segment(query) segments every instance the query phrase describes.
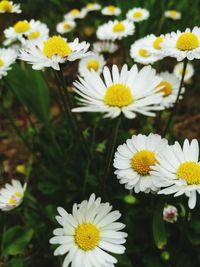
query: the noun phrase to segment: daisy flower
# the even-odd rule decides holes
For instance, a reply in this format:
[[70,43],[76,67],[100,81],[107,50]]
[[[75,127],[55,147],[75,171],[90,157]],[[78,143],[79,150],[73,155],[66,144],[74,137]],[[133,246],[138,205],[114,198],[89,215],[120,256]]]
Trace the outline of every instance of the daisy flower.
[[101,9],[101,5],[100,5],[97,3],[91,3],[91,2],[87,4],[86,7],[85,7],[88,12],[100,10]]
[[[158,86],[157,92],[162,92],[163,94],[163,102],[160,104],[166,108],[172,107],[173,105],[176,101],[179,89],[180,84],[180,80],[172,73],[169,73],[167,70],[166,72],[162,72],[159,74],[163,80],[162,81]],[[185,90],[182,86],[181,93],[182,95],[185,91]],[[179,99],[179,100],[183,98],[182,97],[180,94]]]
[[162,57],[157,55],[152,54],[151,49],[147,46],[146,45],[144,41],[144,38],[137,40],[136,42],[131,45],[130,51],[130,55],[133,60],[138,63],[146,65],[155,63],[156,62],[161,59],[162,59]]
[[96,53],[111,53],[109,54],[116,52],[118,50],[119,46],[116,44],[112,42],[108,41],[103,41],[101,42],[97,42],[93,44],[93,51]]
[[97,38],[101,40],[113,40],[111,41],[119,40],[130,35],[133,35],[135,30],[135,27],[133,23],[127,20],[120,21],[116,20],[114,21],[110,21],[98,27],[97,32]]
[[127,19],[134,22],[138,22],[148,19],[149,15],[149,11],[145,9],[141,8],[134,8],[130,10],[129,10],[127,14]]
[[186,58],[189,60],[198,59],[200,59],[200,28],[198,27],[194,27],[191,31],[188,27],[184,32],[177,31],[177,33],[173,32],[170,34],[166,35],[162,45],[166,55],[177,58],[178,62]]
[[140,40],[143,40],[143,45],[149,49],[153,55],[157,56],[161,58],[163,58],[165,56],[164,52],[162,48],[162,46],[165,36],[163,35],[157,36],[153,34],[150,34]]
[[102,14],[104,15],[113,16],[113,15],[117,16],[121,14],[121,9],[118,7],[111,5],[107,6],[102,9]]
[[199,150],[199,146],[198,142],[195,138],[190,142],[186,139],[184,142],[183,147],[177,142],[173,145],[166,147],[164,153],[160,155],[158,160],[159,164],[153,167],[152,175],[154,176],[154,184],[159,187],[164,188],[157,193],[161,194],[166,194],[164,195],[172,194],[176,197],[185,194],[189,199],[188,204],[190,209],[194,208],[196,204],[196,194],[200,192],[200,173]]
[[145,67],[138,71],[137,65],[134,65],[129,71],[126,63],[119,72],[117,65],[113,65],[111,72],[108,67],[104,67],[103,74],[103,80],[95,71],[87,72],[83,78],[79,78],[79,80],[74,83],[76,93],[80,96],[79,100],[82,106],[72,110],[75,112],[98,112],[105,113],[104,117],[113,118],[117,118],[122,112],[126,118],[132,119],[135,118],[137,113],[147,116],[155,116],[154,111],[164,109],[159,105],[162,101],[162,94],[156,92],[155,88],[162,80],[160,77],[156,76],[155,70],[149,66]]
[[0,13],[21,13],[20,5],[18,4],[14,4],[12,3],[14,2],[10,1],[2,0],[4,1],[0,1]]
[[11,184],[6,183],[4,187],[5,188],[0,189],[0,209],[3,211],[9,211],[17,207],[22,203],[24,195],[24,193],[26,189],[26,184],[22,185],[18,180],[13,180],[12,179]]
[[20,50],[19,58],[24,61],[26,61],[30,64],[32,64],[32,68],[37,70],[42,69],[45,67],[51,67],[56,70],[60,69],[59,63],[60,64],[66,63],[68,61],[74,61],[81,58],[90,55],[87,51],[90,45],[85,42],[79,42],[78,38],[73,41],[68,43],[65,39],[60,36],[53,36],[45,41],[38,43],[40,44],[34,45],[30,44],[30,45]]
[[4,48],[0,49],[0,79],[4,76],[6,76],[8,71],[11,69],[11,66],[15,61],[18,55],[17,51],[11,48]]
[[138,135],[134,135],[123,144],[118,147],[114,157],[114,164],[113,164],[116,169],[115,174],[119,180],[120,184],[124,184],[126,189],[130,190],[134,188],[135,193],[143,192],[148,193],[151,191],[157,191],[159,188],[154,185],[152,181],[152,176],[153,176],[150,172],[152,168],[158,161],[158,155],[164,151],[167,144],[167,140],[156,134],[149,134],[148,136],[140,134]]
[[71,20],[67,20],[69,21],[64,21],[57,24],[56,29],[57,32],[61,34],[64,34],[69,32],[73,30],[76,26],[76,25],[75,21]]
[[[191,63],[187,63],[184,79],[184,81],[188,81],[194,74],[194,68],[192,64]],[[181,80],[183,72],[183,63],[181,62],[177,64],[176,64],[174,68],[173,72],[176,76],[177,77]]]
[[86,57],[80,60],[79,65],[79,72],[81,76],[84,76],[87,71],[89,71],[93,70],[99,74],[101,74],[106,63],[103,56],[98,54],[93,54],[93,55]]
[[71,10],[66,14],[64,16],[64,20],[68,21],[69,20],[81,19],[85,18],[87,14],[87,10],[84,8],[80,10],[80,9],[75,8]]
[[53,231],[54,237],[50,239],[50,243],[59,245],[57,249],[54,252],[54,256],[67,254],[65,258],[62,266],[66,267],[70,265],[76,267],[81,265],[84,267],[110,267],[117,262],[116,258],[108,253],[123,254],[126,248],[123,245],[126,241],[127,234],[121,231],[125,226],[123,223],[116,222],[121,216],[120,211],[112,211],[112,206],[108,203],[101,203],[101,198],[96,198],[93,193],[88,200],[83,201],[79,204],[73,204],[72,214],[68,213],[67,211],[60,207],[57,209],[59,214],[56,219],[61,226]]
[[171,205],[168,205],[164,207],[163,212],[163,220],[169,223],[173,223],[177,221],[178,217],[178,211],[176,207]]
[[175,10],[166,10],[164,14],[166,18],[171,18],[169,19],[177,20],[181,19],[181,13]]

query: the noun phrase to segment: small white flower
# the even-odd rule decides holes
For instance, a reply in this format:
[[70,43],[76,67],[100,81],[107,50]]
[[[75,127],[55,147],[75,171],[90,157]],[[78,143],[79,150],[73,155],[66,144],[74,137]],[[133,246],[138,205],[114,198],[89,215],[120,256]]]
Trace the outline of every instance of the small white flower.
[[80,96],[79,101],[83,107],[74,108],[73,112],[96,112],[105,113],[104,117],[113,118],[117,118],[122,112],[125,117],[131,119],[135,118],[138,113],[147,116],[155,116],[154,111],[164,109],[159,105],[162,101],[162,94],[156,92],[155,88],[163,79],[157,76],[156,75],[155,70],[148,66],[143,68],[139,71],[135,64],[129,71],[127,65],[124,65],[120,72],[116,65],[113,65],[111,72],[108,67],[104,67],[103,74],[103,80],[94,70],[86,72],[84,79],[80,78],[74,84],[76,93]]
[[[192,64],[188,62],[187,65],[185,74],[184,78],[184,82],[185,80],[186,82],[191,79],[191,78],[194,74],[194,68]],[[183,70],[183,63],[181,62],[177,64],[176,64],[173,71],[177,78],[181,79],[182,78]]]
[[99,74],[101,74],[106,63],[103,56],[98,54],[93,54],[93,55],[86,57],[80,60],[79,65],[79,72],[81,76],[84,76],[87,71],[89,71],[93,70]]
[[0,1],[0,13],[21,13],[21,9],[19,4],[14,4],[12,3],[14,2],[10,1],[2,0],[4,1]]
[[[162,72],[159,74],[163,80],[162,81],[158,86],[157,88],[160,88],[156,91],[164,93],[163,94],[163,102],[160,104],[166,108],[172,107],[174,104],[177,98],[178,93],[180,84],[180,80],[172,73],[170,73],[166,71],[167,72]],[[181,94],[185,93],[185,88],[182,87],[181,92]],[[180,94],[179,99],[179,100],[182,99],[182,94],[181,96]]]
[[139,22],[145,20],[149,18],[149,11],[145,9],[141,8],[134,8],[130,10],[129,10],[127,14],[127,19],[134,22]]
[[184,142],[183,149],[178,142],[171,146],[166,146],[164,153],[161,154],[158,159],[159,165],[153,166],[153,171],[151,172],[154,177],[153,183],[157,186],[164,188],[157,193],[166,195],[171,194],[176,194],[173,196],[177,197],[184,194],[189,198],[188,204],[190,209],[194,208],[196,204],[196,194],[200,192],[200,173],[199,150],[199,145],[197,140],[193,139],[190,144],[187,138]]
[[25,184],[22,186],[20,182],[17,180],[13,180],[12,179],[11,184],[6,183],[4,187],[5,188],[0,189],[0,209],[3,211],[9,211],[17,207],[22,203],[24,195],[24,193],[26,189],[26,184]]
[[93,51],[96,53],[111,53],[109,54],[116,52],[119,47],[118,45],[112,42],[108,41],[104,41],[100,42],[97,42],[93,44]]
[[64,21],[57,24],[56,29],[57,32],[61,34],[64,34],[69,32],[73,30],[76,26],[76,25],[75,21],[71,20],[67,20],[69,21]]
[[121,9],[115,6],[111,5],[107,6],[102,9],[102,13],[103,15],[112,16],[114,15],[117,16],[121,14]]
[[76,267],[81,265],[83,267],[114,267],[114,264],[118,262],[115,257],[108,253],[123,254],[125,250],[124,244],[126,241],[127,234],[121,231],[125,226],[124,224],[116,221],[121,217],[120,211],[112,211],[112,206],[108,203],[101,203],[101,198],[96,198],[93,193],[88,200],[84,200],[79,204],[73,204],[72,214],[68,213],[67,211],[60,207],[57,209],[59,214],[56,219],[61,226],[53,231],[54,237],[50,238],[50,243],[59,245],[54,252],[55,256],[67,254],[65,258],[62,266],[67,267],[70,265]]
[[99,3],[93,3],[91,2],[87,4],[86,7],[85,7],[88,12],[100,10],[101,9],[101,5],[97,4]]
[[60,68],[59,64],[62,64],[68,61],[74,61],[81,58],[89,55],[91,53],[87,52],[90,45],[88,43],[84,42],[79,43],[78,38],[73,41],[68,43],[65,39],[60,36],[53,36],[45,41],[40,43],[36,45],[31,44],[24,48],[20,50],[19,58],[22,60],[27,61],[28,63],[33,65],[32,68],[37,70],[41,69],[45,67],[51,67],[56,70],[59,70]]
[[8,71],[11,69],[11,66],[15,61],[18,55],[17,51],[11,48],[4,48],[0,49],[0,79],[4,76],[6,76]]
[[143,41],[143,45],[145,49],[146,48],[151,51],[151,53],[155,56],[162,58],[166,55],[165,54],[163,50],[162,46],[165,36],[163,35],[157,36],[153,34],[151,34],[141,39]]
[[178,211],[176,207],[171,205],[168,205],[164,207],[163,212],[163,220],[167,222],[172,223],[176,222],[178,217]]
[[167,140],[156,134],[149,134],[148,136],[139,134],[132,136],[132,138],[127,140],[125,144],[121,145],[118,147],[114,157],[114,166],[117,170],[114,172],[119,180],[120,184],[125,184],[125,188],[129,190],[134,189],[136,193],[143,192],[148,193],[151,191],[157,191],[159,188],[154,185],[152,181],[152,176],[150,172],[152,168],[158,161],[158,155],[164,151],[167,144]]
[[84,8],[80,9],[82,10],[75,8],[71,10],[66,14],[64,16],[64,20],[68,21],[69,20],[82,19],[86,17],[87,13],[87,12],[86,8]]
[[187,29],[183,32],[177,31],[176,33],[174,32],[171,33],[166,35],[162,44],[163,49],[165,52],[167,56],[175,57],[178,61],[180,61],[186,58],[189,60],[198,59],[200,59],[200,28],[195,26],[192,30],[188,29]]
[[120,21],[116,20],[114,21],[110,21],[98,27],[97,32],[97,38],[101,40],[113,40],[111,41],[119,40],[130,35],[133,35],[135,30],[135,27],[133,23],[127,20]]
[[166,10],[164,14],[166,18],[171,18],[169,19],[177,20],[181,19],[181,13],[175,10]]

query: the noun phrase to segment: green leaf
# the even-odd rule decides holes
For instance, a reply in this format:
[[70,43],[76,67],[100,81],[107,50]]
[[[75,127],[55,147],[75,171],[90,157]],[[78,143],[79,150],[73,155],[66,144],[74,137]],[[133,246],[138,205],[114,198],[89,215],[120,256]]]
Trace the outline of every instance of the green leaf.
[[157,206],[154,212],[153,217],[152,230],[153,228],[153,235],[156,246],[160,249],[163,249],[167,243],[167,236],[165,226],[163,219],[163,213],[164,203],[162,202],[160,202]]
[[32,238],[33,234],[33,229],[28,229],[24,227],[20,226],[16,226],[6,231],[5,235],[5,239],[3,251],[3,255],[17,255],[23,251],[29,243]]
[[24,262],[23,259],[18,258],[20,259],[15,259],[15,258],[11,260],[6,264],[6,267],[23,267],[24,266]]

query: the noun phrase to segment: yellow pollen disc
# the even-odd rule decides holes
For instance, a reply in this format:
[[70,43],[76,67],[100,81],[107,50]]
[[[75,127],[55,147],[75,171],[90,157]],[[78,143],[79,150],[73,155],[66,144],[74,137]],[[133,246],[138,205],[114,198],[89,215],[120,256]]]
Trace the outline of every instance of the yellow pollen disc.
[[161,47],[161,43],[162,43],[164,38],[162,37],[158,37],[154,40],[153,45],[153,47],[158,50],[159,50],[163,47]]
[[8,13],[12,11],[12,3],[8,1],[1,1],[0,4],[0,11],[4,12],[8,12]]
[[77,16],[80,12],[80,10],[78,9],[72,9],[70,13],[71,13],[72,16]]
[[0,57],[0,67],[3,67],[4,63],[4,62]]
[[171,17],[176,17],[177,15],[177,11],[176,10],[173,10],[169,11],[169,13]]
[[71,28],[71,25],[68,23],[64,23],[63,26],[64,29],[67,30]]
[[99,67],[99,62],[96,60],[90,60],[87,64],[87,68],[90,72],[93,68],[94,71],[98,71]]
[[184,33],[180,35],[176,43],[176,48],[183,51],[191,50],[195,49],[199,46],[199,42],[198,38],[194,33],[188,32],[186,33]]
[[113,27],[113,31],[116,32],[123,32],[125,29],[125,25],[121,22],[116,23]]
[[94,224],[88,223],[83,223],[78,226],[75,231],[75,237],[74,235],[75,242],[79,248],[85,251],[88,251],[93,249],[99,244],[100,238],[100,232]]
[[104,97],[104,100],[105,104],[106,104],[113,107],[122,107],[127,106],[132,103],[133,103],[134,99],[131,92],[131,89],[127,86],[123,84],[114,84],[107,88],[106,93]]
[[160,87],[163,86],[163,88],[159,89],[158,92],[162,92],[165,94],[163,96],[165,97],[170,95],[172,93],[173,89],[172,85],[168,82],[167,81],[163,81],[156,87]]
[[145,49],[139,49],[139,54],[141,57],[145,57],[146,58],[150,56],[150,53]]
[[137,11],[133,13],[133,18],[141,18],[143,14],[142,13],[141,11]]
[[20,200],[18,199],[21,199],[23,195],[19,192],[17,192],[11,196],[8,202],[9,204],[14,205]]
[[46,56],[50,58],[51,58],[55,55],[58,55],[63,58],[63,57],[67,57],[72,51],[70,47],[66,41],[60,36],[54,36],[48,39],[48,40],[44,42],[43,53]]
[[90,9],[94,7],[94,4],[92,3],[88,3],[87,6],[88,9]]
[[30,24],[26,21],[18,21],[14,26],[14,31],[17,33],[23,33],[29,30],[30,28]]
[[[179,73],[182,77],[183,72],[183,68],[184,67],[180,68]],[[185,75],[186,75],[190,72],[189,71],[186,67]]]
[[157,162],[156,156],[154,152],[149,150],[142,150],[138,152],[132,157],[131,162],[132,167],[138,174],[143,175],[148,175],[151,170],[151,166],[155,165],[158,161]]
[[182,179],[184,179],[186,181],[188,185],[199,184],[200,184],[200,165],[198,163],[194,162],[191,162],[187,161],[181,164],[180,164],[176,174],[177,174],[177,178]]
[[116,7],[112,5],[109,5],[107,8],[107,9],[110,13],[114,13],[116,9]]
[[32,32],[28,35],[28,39],[31,40],[35,39],[39,37],[40,37],[40,32],[36,31],[37,32]]

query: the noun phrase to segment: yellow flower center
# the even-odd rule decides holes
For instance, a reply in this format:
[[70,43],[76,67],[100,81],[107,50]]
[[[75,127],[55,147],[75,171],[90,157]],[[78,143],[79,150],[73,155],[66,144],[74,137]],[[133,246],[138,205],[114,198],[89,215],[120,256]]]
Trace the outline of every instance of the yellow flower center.
[[180,35],[176,43],[176,48],[183,51],[191,50],[195,49],[199,46],[199,42],[198,38],[194,33],[188,32],[186,33],[184,33]]
[[12,205],[16,205],[23,196],[20,192],[17,192],[11,196],[8,202],[8,203]]
[[40,32],[38,31],[34,32],[31,32],[28,36],[28,40],[32,40],[37,38],[40,37]]
[[94,71],[98,71],[99,67],[99,62],[96,60],[91,60],[90,61],[89,60],[87,64],[87,68],[90,72],[93,68]]
[[94,6],[94,4],[92,3],[88,3],[87,6],[88,9],[92,9]]
[[158,37],[154,40],[153,45],[153,47],[158,50],[159,50],[163,47],[161,47],[161,43],[162,43],[164,38],[162,37]]
[[133,18],[141,18],[143,14],[141,11],[137,11],[133,13]]
[[174,18],[175,17],[177,16],[177,11],[176,10],[173,10],[169,11],[170,16]]
[[0,67],[3,67],[4,66],[4,62],[3,59],[0,58]]
[[182,179],[184,179],[187,183],[188,185],[199,184],[200,184],[200,165],[197,163],[195,162],[191,162],[187,161],[185,162],[180,164],[177,171],[177,178]]
[[150,150],[142,150],[138,152],[132,157],[131,162],[132,167],[135,171],[141,175],[148,175],[151,170],[151,166],[155,165],[158,161],[157,162],[156,156],[154,152]]
[[[183,68],[184,67],[180,68],[179,73],[182,77],[183,72]],[[186,76],[189,72],[189,71],[186,67],[185,74]]]
[[76,16],[80,13],[80,10],[78,9],[72,9],[70,13],[71,13],[71,15],[75,17]]
[[172,85],[168,82],[167,81],[163,81],[156,87],[160,87],[163,86],[162,88],[157,91],[159,92],[163,92],[163,96],[165,97],[170,95],[172,93],[173,89]]
[[55,55],[59,55],[61,58],[66,57],[72,52],[71,48],[70,47],[66,41],[60,36],[54,36],[48,39],[48,40],[44,42],[43,53],[46,56],[50,58],[51,58]]
[[114,84],[110,86],[109,86],[104,97],[104,102],[108,105],[114,107],[122,107],[127,106],[133,102],[134,100],[133,95],[132,97],[131,89],[127,86],[123,84]]
[[123,32],[125,29],[125,24],[124,26],[123,22],[117,22],[113,27],[113,31],[116,32]]
[[112,5],[109,5],[107,8],[107,9],[110,13],[114,13],[116,9],[116,7]]
[[145,49],[141,49],[143,48],[139,49],[139,54],[141,57],[145,57],[146,58],[150,56],[150,53]]
[[65,22],[63,25],[63,27],[66,31],[67,30],[71,28],[71,25],[70,24]]
[[75,230],[75,237],[74,235],[75,242],[79,248],[85,251],[88,251],[93,249],[99,244],[100,238],[100,232],[94,224],[88,223],[82,223],[84,224],[80,224]]
[[28,22],[24,20],[25,21],[18,21],[14,26],[14,31],[17,33],[23,33],[29,30],[30,29],[30,25],[29,22]]
[[8,1],[1,1],[0,4],[0,11],[5,12],[11,12],[12,10],[12,3]]

